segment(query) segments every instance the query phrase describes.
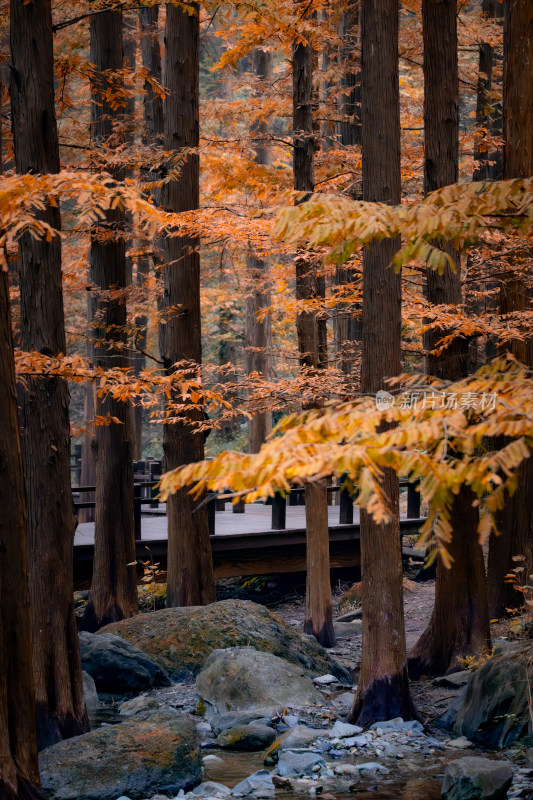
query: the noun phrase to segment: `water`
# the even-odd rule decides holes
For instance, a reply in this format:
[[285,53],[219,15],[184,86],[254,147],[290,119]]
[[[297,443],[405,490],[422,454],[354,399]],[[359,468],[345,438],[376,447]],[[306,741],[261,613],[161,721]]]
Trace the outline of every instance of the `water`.
[[[443,766],[438,757],[432,762],[414,758],[408,762],[410,769],[406,770],[407,762],[400,764],[397,773],[393,772],[389,775],[369,780],[367,784],[362,783],[361,788],[352,789],[348,792],[333,791],[326,787],[318,797],[330,800],[345,800],[348,796],[355,797],[359,800],[439,800],[441,796]],[[205,751],[205,754],[211,753],[223,759],[223,763],[217,762],[208,762],[205,767],[205,780],[217,781],[231,788],[255,771],[263,768],[263,753],[238,753],[214,749]],[[309,794],[288,790],[276,789],[276,800],[301,800]],[[410,777],[408,772],[416,774]]]

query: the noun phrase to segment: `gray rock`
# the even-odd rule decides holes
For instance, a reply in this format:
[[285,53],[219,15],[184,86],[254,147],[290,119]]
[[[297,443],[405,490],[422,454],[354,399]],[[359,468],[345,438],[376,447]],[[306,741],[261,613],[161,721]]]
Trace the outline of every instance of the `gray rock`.
[[463,706],[467,691],[467,686],[464,686],[459,695],[452,700],[445,712],[434,720],[435,725],[446,730],[452,730],[455,724],[459,712]]
[[215,796],[223,796],[228,795],[232,792],[228,787],[223,784],[212,781],[207,781],[200,784],[192,790],[192,794],[196,797],[200,797],[209,798]]
[[273,743],[276,737],[274,730],[270,727],[256,723],[249,723],[251,724],[230,728],[220,733],[216,740],[218,746],[227,749],[243,751],[253,751],[265,749]]
[[170,681],[166,672],[148,656],[136,647],[117,636],[109,634],[91,634],[83,631],[79,637],[82,669],[93,678],[98,691],[116,694],[134,693],[160,686],[170,686]]
[[319,738],[327,736],[327,731],[318,729],[309,728],[306,726],[295,726],[282,740],[278,749],[279,752],[286,750],[304,748]]
[[375,773],[387,774],[391,771],[389,769],[377,762],[367,762],[363,763],[360,763],[356,765],[360,773],[370,772]]
[[99,707],[100,703],[97,692],[95,681],[89,673],[82,671],[83,686],[84,694],[87,710],[89,712],[93,711]]
[[473,746],[472,742],[465,737],[459,737],[454,739],[448,740],[447,745],[449,747],[457,749],[468,749]]
[[337,681],[336,677],[331,674],[328,674],[319,676],[313,678],[313,682],[321,686],[328,685]]
[[373,723],[370,727],[371,730],[382,731],[387,731],[392,730],[400,732],[405,732],[419,734],[423,733],[424,730],[422,724],[416,720],[405,721],[401,718],[395,718],[395,719]]
[[268,796],[274,793],[275,789],[272,778],[268,770],[262,769],[254,773],[233,787],[232,792],[233,796],[246,796],[252,794],[256,796]]
[[200,781],[201,762],[195,725],[189,717],[179,712],[153,714],[149,719],[138,720],[134,718],[117,725],[101,727],[83,735],[63,741],[41,752],[39,758],[41,781],[44,794],[52,800],[114,800],[121,795],[126,795],[133,800],[141,800],[162,791],[176,793],[181,789],[189,789]]
[[120,714],[127,717],[139,714],[148,714],[153,712],[159,708],[159,703],[155,698],[147,695],[141,695],[125,702],[120,705],[119,712]]
[[442,797],[446,800],[502,800],[506,797],[513,778],[512,768],[508,762],[494,761],[485,758],[465,757],[451,762],[446,768],[442,790]]
[[270,720],[268,724],[272,724],[271,720],[277,716],[278,710],[278,706],[272,706],[269,708],[260,708],[249,710],[217,714],[210,717],[209,721],[212,729],[215,736],[217,736],[223,731],[236,727],[249,724],[261,720],[261,724],[267,724],[266,720]]
[[214,650],[235,647],[249,646],[261,651],[270,653],[302,667],[311,675],[331,673],[343,682],[351,683],[351,677],[347,670],[340,666],[314,638],[300,633],[266,608],[250,601],[234,600],[224,600],[206,606],[171,608],[143,614],[106,626],[97,635],[108,633],[117,634],[138,647],[162,667],[174,679],[189,678],[197,675],[204,665],[208,657]]
[[467,669],[463,671],[457,672],[435,678],[432,682],[434,686],[440,686],[448,688],[461,688],[467,685],[473,673]]
[[352,737],[363,732],[363,728],[358,726],[337,720],[332,728],[327,734],[332,738],[336,737],[341,738]]
[[529,748],[526,750],[525,757],[525,766],[529,768],[533,768],[533,748]]
[[358,748],[367,746],[372,740],[372,736],[367,733],[363,733],[363,734],[347,738],[343,740],[342,745],[348,747],[356,747]]
[[356,620],[360,620],[362,617],[362,608],[358,608],[350,611],[342,615],[337,617],[334,622],[337,623],[345,623],[352,622]]
[[296,752],[287,750],[280,753],[277,769],[277,774],[282,777],[290,777],[309,774],[313,772],[313,768],[318,765],[322,767],[326,765],[325,760],[318,753],[312,752]]
[[196,681],[197,692],[215,713],[244,710],[272,705],[287,706],[305,706],[320,705],[323,701],[323,697],[314,687],[312,681],[307,675],[304,669],[268,653],[263,653],[250,647],[238,647],[214,651],[207,660]]
[[351,708],[353,704],[354,697],[354,693],[350,692],[344,692],[331,699],[331,702],[334,708],[342,714],[346,714]]
[[529,675],[530,686],[533,687],[533,673],[528,666],[531,655],[531,642],[506,647],[503,651],[498,652],[481,667],[474,672],[461,697],[461,704],[457,714],[453,729],[456,736],[464,735],[475,743],[491,748],[505,748],[528,731],[530,720],[528,704],[526,675]]

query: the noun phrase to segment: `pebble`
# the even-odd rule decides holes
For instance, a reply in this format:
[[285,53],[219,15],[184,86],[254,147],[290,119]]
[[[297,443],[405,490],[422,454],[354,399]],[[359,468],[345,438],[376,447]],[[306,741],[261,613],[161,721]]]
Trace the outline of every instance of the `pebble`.
[[473,747],[473,744],[465,737],[460,737],[453,739],[446,742],[447,746],[452,748],[459,749],[467,749]]
[[337,678],[333,675],[329,674],[324,675],[313,678],[313,683],[321,685],[326,685],[337,682]]
[[352,737],[363,732],[363,728],[359,727],[359,726],[347,723],[337,720],[328,735],[332,738],[341,738]]

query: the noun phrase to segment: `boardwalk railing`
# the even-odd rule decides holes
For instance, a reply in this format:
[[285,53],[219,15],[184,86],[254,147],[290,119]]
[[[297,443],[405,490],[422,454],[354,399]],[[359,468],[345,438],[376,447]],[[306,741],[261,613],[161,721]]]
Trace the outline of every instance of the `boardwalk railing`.
[[[152,513],[158,513],[157,486],[161,473],[161,462],[153,461],[148,466],[148,472],[145,471],[145,462],[136,462],[142,466],[143,472],[138,469],[134,472],[134,521],[136,541],[142,541],[142,529],[141,522],[143,506],[149,506]],[[278,492],[264,504],[271,504],[271,531],[286,531],[286,514],[287,506],[299,505],[303,500],[305,492],[304,487],[293,487],[285,497]],[[327,486],[328,495],[339,492],[339,525],[353,526],[354,520],[354,499],[353,494],[341,485]],[[421,500],[419,489],[419,481],[413,483],[406,480],[400,480],[400,488],[407,488],[407,520],[420,520]],[[205,501],[207,505],[209,531],[211,536],[216,535],[216,511],[224,511],[226,500],[214,493],[208,492]],[[95,492],[96,486],[72,486],[74,509],[96,508],[96,501],[83,501],[81,495]],[[245,503],[233,504],[233,513],[245,513]],[[161,507],[160,514],[165,515],[167,510]]]

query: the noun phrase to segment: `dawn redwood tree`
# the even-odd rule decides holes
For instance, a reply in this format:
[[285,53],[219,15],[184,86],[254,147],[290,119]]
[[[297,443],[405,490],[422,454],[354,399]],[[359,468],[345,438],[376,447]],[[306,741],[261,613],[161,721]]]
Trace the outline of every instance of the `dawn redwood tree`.
[[[476,111],[476,122],[489,134],[493,136],[502,136],[502,106],[500,101],[496,101],[490,96],[494,93],[495,77],[495,68],[500,58],[492,45],[488,42],[481,42],[479,46],[480,50]],[[488,180],[500,180],[502,176],[502,161],[500,149],[481,148],[479,144],[476,144],[474,156],[476,164],[473,176],[473,181]],[[500,22],[503,18],[504,10],[504,3],[499,0],[483,0],[482,5],[483,12],[486,17]]]
[[[168,93],[165,100],[164,145],[166,150],[183,156],[179,177],[165,183],[162,192],[162,205],[166,211],[181,212],[199,208],[199,158],[197,150],[199,143],[199,8],[194,3],[192,13],[169,4],[166,8],[165,46],[166,71],[165,83]],[[197,239],[188,235],[167,237],[163,241],[163,278],[164,284],[163,309],[173,309],[160,327],[159,339],[161,355],[167,374],[171,374],[176,363],[183,361],[195,362],[191,372],[195,374],[201,362],[200,262]],[[167,503],[168,533],[168,561],[167,606],[205,605],[215,600],[215,589],[206,505],[193,500],[185,488],[170,497]],[[203,433],[195,432],[194,423],[203,420],[203,408],[182,411],[179,421],[164,425],[163,447],[167,471],[204,458]],[[173,402],[178,403],[180,398],[173,396]]]
[[[359,0],[351,0],[340,16],[339,31],[341,37],[340,58],[343,71],[339,85],[344,89],[337,102],[339,115],[345,118],[337,124],[338,139],[341,145],[349,147],[361,145],[361,86]],[[355,361],[360,351],[361,331],[361,306],[355,303],[347,309],[344,305],[336,311],[333,323],[334,337],[337,354],[338,368],[347,375],[353,374]],[[360,277],[357,271],[343,264],[336,267],[335,283],[339,286],[354,282]],[[357,182],[353,181],[350,194],[354,200],[361,199]]]
[[[307,567],[305,632],[314,636],[323,646],[330,647],[335,643],[332,612],[330,573],[328,517],[326,481],[305,485],[306,537]],[[314,189],[314,153],[316,144],[313,126],[313,48],[311,43],[299,40],[294,44],[292,56],[293,78],[293,168],[294,190],[311,194]],[[314,311],[304,309],[297,314],[297,334],[301,366],[311,372],[325,367],[327,358],[327,344],[326,321]],[[296,299],[304,301],[325,297],[325,279],[318,271],[316,254],[300,251],[295,257],[296,277]]]
[[[478,539],[479,511],[473,507],[474,495],[469,489],[463,487],[454,498],[451,513],[452,539],[448,549],[453,562],[451,568],[446,568],[439,556],[436,571],[435,601],[433,613],[426,629],[409,655],[409,676],[416,679],[423,674],[439,674],[457,666],[457,656],[478,655],[490,646],[490,630],[487,599],[487,587],[483,554]],[[424,124],[425,158],[424,186],[425,194],[458,181],[459,138],[457,34],[457,0],[422,0],[424,59]],[[451,331],[434,328],[426,333],[424,344],[427,355],[427,374],[451,381],[459,380],[468,374],[468,340],[458,336],[440,355],[432,353],[441,338]],[[462,298],[460,257],[451,245],[446,248],[456,265],[454,272],[449,266],[442,275],[428,267],[426,273],[428,303],[435,305],[461,305]]]
[[[29,553],[29,581],[32,611],[33,663],[35,691],[37,739],[40,748],[88,730],[73,600],[73,545],[75,526],[70,481],[69,391],[66,380],[56,377],[28,377],[20,388],[22,444],[28,507],[27,530]],[[18,173],[58,173],[60,168],[58,139],[55,114],[52,24],[50,0],[36,0],[30,3],[12,0],[10,12],[12,120],[16,169]],[[20,343],[23,350],[54,356],[66,353],[61,264],[61,242],[58,234],[49,241],[35,238],[28,233],[19,240],[18,264],[20,289]],[[50,202],[35,215],[58,231],[61,225],[60,212],[56,204]]]
[[[394,516],[390,522],[378,523],[361,508],[361,547],[363,634],[362,659],[358,690],[348,720],[362,724],[401,716],[408,721],[415,714],[408,683],[404,616],[401,540],[399,529],[399,488],[397,475],[389,470],[383,470],[382,486],[391,504]],[[401,202],[398,50],[399,0],[361,0],[362,68],[362,114],[363,200],[396,204]],[[363,393],[373,394],[383,389],[385,379],[401,373],[401,276],[389,267],[400,241],[387,239],[373,244],[363,252],[363,300],[361,389]]]
[[[159,5],[153,6],[142,6],[139,10],[140,34],[140,47],[142,66],[147,72],[147,76],[162,84],[161,49],[159,31]],[[148,147],[161,147],[163,142],[163,98],[157,93],[149,80],[145,80],[144,87],[143,109],[144,127],[142,139],[144,145]],[[146,366],[147,327],[148,319],[142,312],[135,320],[135,338],[134,373],[139,374]],[[154,263],[158,260],[156,243],[142,242],[143,252],[137,258],[136,282],[139,286],[143,286],[150,272],[150,260],[152,256]],[[134,426],[134,459],[142,459],[142,449],[144,410],[141,404],[137,403],[133,406]],[[144,181],[151,182],[157,181],[159,177],[153,169],[145,168],[141,170]],[[151,186],[147,194],[151,195],[155,204],[159,204],[159,189]]]
[[[96,469],[95,551],[90,596],[81,624],[82,629],[93,631],[111,622],[133,616],[138,611],[136,579],[134,526],[133,509],[133,472],[132,413],[128,404],[107,396],[96,398],[96,415],[111,416],[119,421],[97,426],[95,435]],[[124,210],[118,208],[106,213],[106,218],[91,235],[90,274],[96,301],[93,335],[97,345],[94,349],[94,365],[103,368],[125,368],[130,365],[124,349],[127,341],[125,298],[109,291],[125,288],[129,280],[125,253],[126,223]],[[91,109],[92,140],[104,150],[113,140],[117,141],[121,135],[114,125],[120,122],[120,110],[113,101],[112,73],[123,68],[122,11],[107,11],[90,16],[90,59],[96,68]],[[116,170],[117,180],[123,176]]]
[[[0,265],[0,418],[2,422],[0,430],[0,501],[2,508],[0,519],[0,796],[3,800],[46,800],[40,790],[35,722],[35,704],[28,577],[27,530],[26,502],[20,441],[9,297],[9,282],[7,269]],[[39,601],[45,607],[52,598],[48,594]]]
[[[533,3],[508,0],[504,24],[505,60],[504,64],[503,123],[504,142],[503,179],[530,177],[533,173]],[[514,567],[525,567],[525,577],[533,572],[533,462],[531,456],[523,464],[515,493],[506,499],[505,505],[497,519],[499,535],[491,535],[488,568],[490,614],[501,616],[509,609],[521,604],[524,600],[504,578]],[[532,309],[531,291],[524,279],[524,274],[531,271],[531,250],[515,252],[509,259],[508,273],[503,276],[500,292],[500,312],[504,314]],[[533,367],[533,337],[529,336],[523,341],[514,341],[507,347],[523,364]],[[513,562],[513,556],[524,556],[525,562]]]
[[[270,293],[266,280],[267,262],[251,249],[247,256],[246,266],[249,280],[246,293],[245,310],[245,338],[246,368],[248,373],[255,372],[268,379],[270,371],[270,357],[268,349],[271,345],[271,317],[267,314],[262,320],[258,319],[259,312],[270,305]],[[249,453],[257,453],[272,429],[272,414],[268,411],[254,413],[249,423]],[[252,65],[254,73],[259,81],[265,81],[271,78],[273,66],[273,55],[271,51],[256,47],[252,55]],[[267,166],[271,164],[270,149],[266,142],[258,142],[255,146],[254,163]],[[260,122],[252,132],[259,136],[267,133],[267,122]]]

